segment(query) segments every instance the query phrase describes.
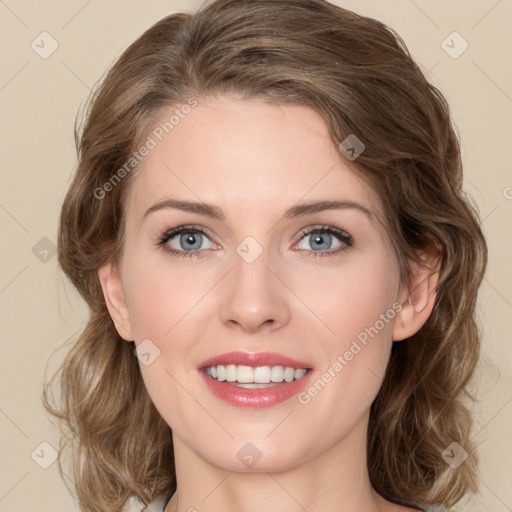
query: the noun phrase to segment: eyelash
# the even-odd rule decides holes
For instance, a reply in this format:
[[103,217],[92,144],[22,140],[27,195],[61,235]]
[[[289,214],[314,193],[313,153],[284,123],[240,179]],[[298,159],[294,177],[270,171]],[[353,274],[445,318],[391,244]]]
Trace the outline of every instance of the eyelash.
[[[180,251],[166,246],[167,242],[179,234],[185,233],[189,234],[200,233],[210,238],[205,229],[199,226],[193,226],[187,225],[171,229],[163,233],[159,238],[157,245],[173,256],[181,258],[203,257],[205,251],[201,250],[191,251]],[[352,236],[345,232],[331,226],[323,226],[319,228],[306,228],[299,233],[299,242],[307,235],[314,233],[325,233],[333,235],[338,238],[343,245],[339,248],[331,251],[324,251],[302,250],[307,252],[309,256],[318,257],[332,256],[341,253],[354,245],[354,240]]]

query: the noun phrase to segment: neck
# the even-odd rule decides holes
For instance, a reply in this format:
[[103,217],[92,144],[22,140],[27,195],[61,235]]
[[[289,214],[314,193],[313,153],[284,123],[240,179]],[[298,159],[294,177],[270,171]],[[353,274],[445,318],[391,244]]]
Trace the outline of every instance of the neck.
[[257,465],[249,472],[238,472],[218,467],[202,458],[173,434],[177,480],[177,490],[168,504],[164,512],[218,512],[236,512],[242,510],[246,512],[296,512],[300,510],[321,510],[325,512],[353,511],[380,512],[390,510],[387,505],[392,505],[374,492],[369,480],[366,457],[366,438],[368,419],[367,415],[334,446],[326,446],[324,452],[309,457],[305,456],[305,461],[284,471],[274,472],[267,466],[269,470],[257,472]]

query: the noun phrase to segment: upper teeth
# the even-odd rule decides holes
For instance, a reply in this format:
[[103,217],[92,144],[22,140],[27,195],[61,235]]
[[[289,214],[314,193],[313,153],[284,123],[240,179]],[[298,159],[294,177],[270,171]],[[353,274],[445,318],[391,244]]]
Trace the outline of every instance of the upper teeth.
[[307,369],[295,369],[290,367],[276,366],[262,366],[254,367],[242,365],[227,364],[229,365],[220,365],[208,367],[205,370],[206,374],[220,381],[247,383],[271,383],[269,382],[279,383],[283,381],[289,382],[300,379],[307,373]]

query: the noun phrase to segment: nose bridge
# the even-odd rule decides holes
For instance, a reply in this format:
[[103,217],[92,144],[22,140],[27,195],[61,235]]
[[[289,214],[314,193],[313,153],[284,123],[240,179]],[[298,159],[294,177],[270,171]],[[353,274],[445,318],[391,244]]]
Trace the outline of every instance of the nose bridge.
[[252,332],[264,326],[271,326],[275,328],[286,323],[289,318],[289,307],[287,300],[286,289],[270,268],[274,267],[271,256],[271,252],[254,238],[249,236],[244,239],[236,248],[232,258],[233,269],[223,290],[220,315],[223,322],[243,329]]

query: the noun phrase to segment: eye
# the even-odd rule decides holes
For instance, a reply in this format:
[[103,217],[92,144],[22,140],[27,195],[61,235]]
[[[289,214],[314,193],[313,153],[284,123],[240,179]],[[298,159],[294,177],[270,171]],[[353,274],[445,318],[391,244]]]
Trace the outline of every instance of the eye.
[[[199,226],[179,226],[163,233],[159,238],[157,245],[161,247],[167,252],[176,257],[203,257],[205,254],[205,248],[204,243],[209,240],[213,247],[210,248],[219,248],[219,246],[210,240],[205,229]],[[298,248],[305,251],[311,256],[316,257],[331,256],[346,250],[353,245],[354,241],[353,237],[348,233],[331,226],[321,226],[323,227],[310,228],[303,230],[300,234],[301,239],[297,245]],[[310,249],[299,246],[309,238]]]
[[[179,226],[179,227],[171,229],[162,234],[157,244],[171,254],[180,257],[202,257],[204,254],[204,242],[209,239],[204,229],[198,226]],[[214,247],[217,245],[210,241]]]
[[[347,233],[331,226],[323,226],[319,228],[308,228],[300,233],[301,239],[297,247],[307,251],[310,256],[319,257],[334,255],[346,250],[353,245],[354,241],[353,237]],[[309,244],[312,249],[305,247],[300,247],[301,243],[309,238]]]

